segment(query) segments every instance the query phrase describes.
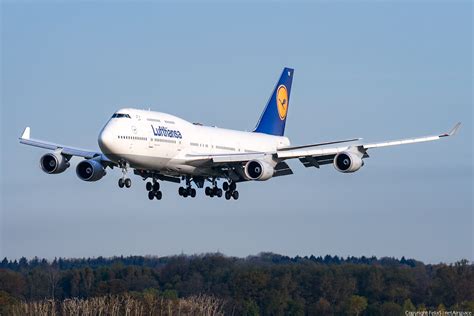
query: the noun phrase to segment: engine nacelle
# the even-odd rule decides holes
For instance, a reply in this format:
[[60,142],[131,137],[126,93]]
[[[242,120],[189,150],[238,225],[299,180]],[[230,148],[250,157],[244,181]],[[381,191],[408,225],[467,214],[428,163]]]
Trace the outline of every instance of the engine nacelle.
[[268,163],[264,161],[256,160],[251,160],[246,163],[244,167],[244,172],[247,179],[252,180],[256,180],[261,181],[270,179],[273,175],[274,174],[274,170],[273,166]]
[[100,180],[102,177],[106,175],[106,173],[105,169],[102,165],[101,163],[96,160],[92,159],[87,159],[89,160],[84,160],[77,165],[76,169],[76,173],[77,175],[81,180],[91,182]]
[[349,173],[357,171],[364,165],[362,158],[358,155],[352,152],[341,152],[335,156],[334,161],[333,163],[336,170],[343,173]]
[[53,153],[48,153],[44,155],[40,158],[40,164],[41,168],[45,173],[52,174],[56,174],[64,172],[70,165],[68,161],[68,160],[70,160],[60,153],[55,152]]

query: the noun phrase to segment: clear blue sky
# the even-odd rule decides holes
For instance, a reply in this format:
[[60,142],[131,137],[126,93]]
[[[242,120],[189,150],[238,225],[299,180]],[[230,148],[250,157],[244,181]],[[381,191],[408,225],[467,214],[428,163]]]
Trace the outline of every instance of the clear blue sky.
[[[217,2],[189,3],[104,3],[84,1],[76,4],[2,2],[1,181],[1,234],[0,257],[64,257],[196,253],[220,251],[228,255],[245,256],[267,250],[287,255],[406,256],[429,262],[451,262],[464,258],[473,260],[473,185],[472,2],[425,2],[297,3],[275,2],[221,4]],[[240,184],[241,200],[207,199],[201,191],[197,199],[178,198],[176,184],[163,183],[164,201],[148,201],[143,181],[134,176],[132,189],[120,190],[116,184],[121,171],[114,170],[97,183],[81,182],[75,175],[76,160],[66,173],[48,176],[39,169],[39,158],[45,151],[17,144],[17,139],[26,125],[31,126],[33,137],[97,150],[97,133],[115,110],[121,107],[151,108],[210,125],[245,130],[252,130],[284,65],[295,69],[286,133],[294,145],[352,137],[374,141],[444,132],[460,119],[464,123],[458,137],[438,142],[374,150],[358,174],[339,174],[332,166],[306,170],[297,160],[290,163],[296,174],[262,183]]]

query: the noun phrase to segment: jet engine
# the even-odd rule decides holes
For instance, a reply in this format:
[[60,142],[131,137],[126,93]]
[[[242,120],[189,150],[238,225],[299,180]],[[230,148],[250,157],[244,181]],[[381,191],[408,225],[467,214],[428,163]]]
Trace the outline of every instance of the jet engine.
[[273,166],[268,163],[264,161],[256,160],[251,160],[246,163],[244,167],[244,172],[247,179],[252,180],[257,180],[261,181],[270,179],[273,175],[274,174],[274,170]]
[[102,165],[101,163],[94,159],[87,159],[89,160],[84,160],[77,165],[76,169],[76,173],[79,178],[84,181],[92,182],[100,180],[102,177],[106,175],[106,173],[105,169]]
[[49,174],[56,174],[64,172],[70,165],[67,157],[59,153],[55,152],[53,153],[48,153],[44,155],[40,158],[40,163],[41,169],[45,172]]
[[336,170],[343,173],[351,173],[359,170],[364,164],[364,163],[361,157],[355,153],[351,152],[341,152],[335,156],[334,161],[333,163]]

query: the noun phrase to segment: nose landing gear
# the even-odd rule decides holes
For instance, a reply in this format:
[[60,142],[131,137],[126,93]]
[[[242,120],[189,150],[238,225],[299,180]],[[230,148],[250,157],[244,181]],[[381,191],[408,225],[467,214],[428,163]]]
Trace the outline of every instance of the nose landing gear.
[[118,185],[120,188],[127,187],[125,188],[130,188],[132,183],[130,178],[127,177],[127,172],[128,172],[126,163],[120,163],[120,167],[122,170],[122,176],[118,181]]
[[127,178],[120,178],[118,182],[118,186],[121,188],[126,187],[126,188],[130,188],[131,186],[131,179]]

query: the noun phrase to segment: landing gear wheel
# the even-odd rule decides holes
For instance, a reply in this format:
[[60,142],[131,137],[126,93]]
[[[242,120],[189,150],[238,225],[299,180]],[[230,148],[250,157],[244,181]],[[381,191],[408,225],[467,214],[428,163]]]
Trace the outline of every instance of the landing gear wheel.
[[179,186],[178,192],[180,196],[183,196],[185,189],[186,188],[180,187]]
[[208,196],[210,196],[211,192],[211,188],[210,187],[206,187],[205,190],[205,194]]
[[184,198],[188,197],[188,192],[185,190],[184,190],[182,195]]
[[152,191],[153,187],[153,184],[151,182],[147,182],[146,185],[146,190],[148,191]]
[[237,191],[233,191],[232,196],[234,199],[235,200],[237,200],[239,197],[239,192]]
[[130,188],[131,186],[131,179],[127,178],[124,180],[125,187]]
[[231,191],[235,191],[236,189],[236,183],[235,182],[231,182],[229,186],[229,187]]
[[225,194],[225,199],[227,200],[231,200],[229,199],[233,196],[232,195],[230,191],[226,191]]
[[124,181],[123,177],[122,179],[121,177],[118,181],[118,186],[121,188],[123,188],[125,184]]
[[152,191],[150,191],[149,190],[148,195],[149,200],[153,200],[155,196],[155,193]]
[[193,188],[191,188],[190,191],[190,196],[193,198],[197,197],[196,196],[196,190]]
[[222,197],[223,193],[222,189],[217,189],[217,191],[216,196],[220,198]]
[[229,190],[229,186],[228,182],[224,182],[222,186],[222,187],[224,191],[228,191]]
[[161,200],[162,198],[162,192],[161,191],[157,191],[156,190],[155,195],[157,199],[157,200]]
[[154,182],[156,183],[153,183],[153,191],[159,191],[160,187],[160,184],[158,182]]

